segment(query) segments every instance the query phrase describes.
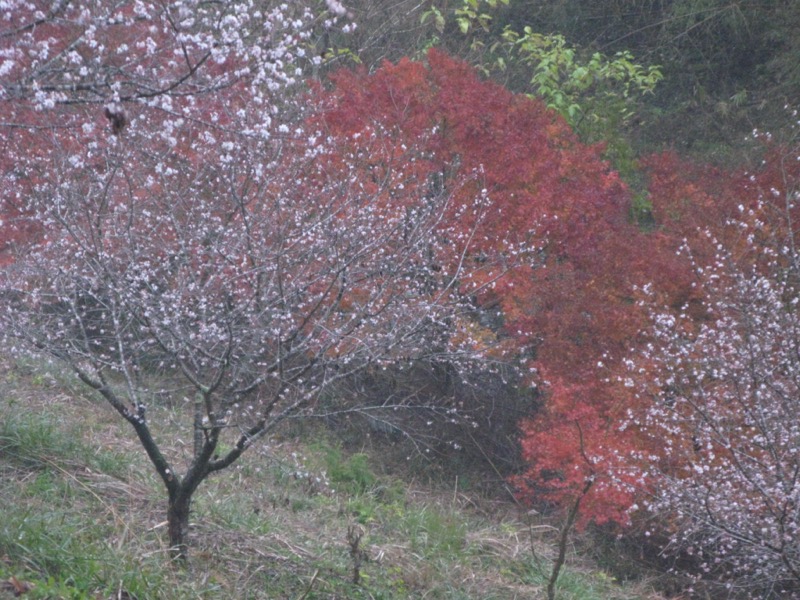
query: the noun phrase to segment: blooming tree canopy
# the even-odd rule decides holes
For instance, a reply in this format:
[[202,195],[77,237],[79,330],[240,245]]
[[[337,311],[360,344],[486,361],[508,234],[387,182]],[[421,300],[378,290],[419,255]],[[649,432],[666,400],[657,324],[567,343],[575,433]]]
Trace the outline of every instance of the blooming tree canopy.
[[[179,556],[185,555],[191,495],[209,474],[225,468],[285,418],[310,410],[321,389],[360,370],[423,357],[464,365],[479,362],[487,347],[485,335],[476,344],[472,299],[524,255],[500,243],[497,253],[476,241],[491,202],[479,169],[456,169],[438,183],[430,180],[429,155],[423,144],[398,144],[379,122],[344,133],[328,133],[319,104],[298,87],[314,16],[300,4],[284,4],[268,9],[252,3],[133,2],[111,3],[100,0],[89,5],[16,3],[6,10],[0,35],[2,179],[3,256],[1,334],[11,349],[42,353],[63,361],[131,424],[167,490],[169,542]],[[153,435],[147,410],[155,395],[186,407],[185,426],[195,450],[186,464]]]
[[719,237],[706,229],[707,245],[714,249],[709,256],[695,256],[689,243],[681,251],[691,261],[701,300],[693,310],[658,310],[650,300],[652,324],[645,343],[627,361],[626,384],[634,390],[634,400],[618,430],[636,433],[644,453],[628,465],[633,470],[638,461],[643,501],[633,508],[659,517],[654,527],[668,540],[666,552],[694,558],[698,576],[710,576],[715,583],[749,597],[786,597],[800,589],[800,323],[797,268],[798,258],[795,242],[798,194],[796,165],[783,159],[797,152],[778,156],[773,152],[761,174],[752,176],[747,189],[754,201],[739,206],[740,215],[718,228]]

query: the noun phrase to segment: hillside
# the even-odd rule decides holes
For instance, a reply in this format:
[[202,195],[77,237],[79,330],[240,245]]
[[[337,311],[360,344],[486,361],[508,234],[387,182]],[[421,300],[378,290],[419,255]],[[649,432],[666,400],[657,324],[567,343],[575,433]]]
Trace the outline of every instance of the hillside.
[[[328,598],[462,598],[499,599],[543,597],[558,534],[549,519],[525,514],[510,502],[462,491],[456,480],[448,490],[444,476],[435,484],[421,471],[392,472],[382,461],[380,444],[364,448],[368,453],[348,454],[338,449],[333,433],[295,423],[243,458],[238,467],[208,481],[198,492],[191,524],[192,554],[187,568],[170,565],[166,546],[163,491],[131,432],[102,401],[86,396],[59,372],[37,365],[3,362],[0,372],[5,388],[0,406],[0,476],[3,482],[0,515],[0,598],[136,598],[143,599],[222,598]],[[559,599],[659,599],[646,583],[621,585],[592,563],[579,541],[570,544],[568,564],[559,581]],[[168,422],[178,414],[166,406],[152,406],[153,422]],[[360,583],[353,583],[356,568]]]

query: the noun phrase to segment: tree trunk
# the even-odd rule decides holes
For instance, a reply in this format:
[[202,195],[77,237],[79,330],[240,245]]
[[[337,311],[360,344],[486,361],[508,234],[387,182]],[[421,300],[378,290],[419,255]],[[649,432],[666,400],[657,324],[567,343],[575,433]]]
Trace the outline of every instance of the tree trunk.
[[185,493],[182,489],[174,494],[170,494],[167,517],[170,551],[173,558],[184,562],[188,556],[188,545],[187,541],[189,526],[189,519],[191,500],[191,493]]

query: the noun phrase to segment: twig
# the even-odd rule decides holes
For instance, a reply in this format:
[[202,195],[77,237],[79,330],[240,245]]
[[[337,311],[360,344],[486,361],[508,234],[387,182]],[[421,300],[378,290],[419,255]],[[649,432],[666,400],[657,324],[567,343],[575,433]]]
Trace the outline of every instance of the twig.
[[583,488],[575,500],[569,512],[561,531],[558,547],[558,554],[554,562],[553,569],[550,576],[547,587],[547,596],[548,600],[555,600],[555,587],[561,570],[565,562],[566,556],[566,549],[570,532],[577,518],[580,505],[583,499],[589,492],[595,481],[595,472],[592,464],[585,452],[583,434],[579,422],[575,420],[575,424],[578,430],[581,455],[589,467],[590,473],[586,480]]
[[305,600],[311,591],[319,573],[319,568],[313,574],[311,579],[306,589],[301,596],[299,596],[297,600]]

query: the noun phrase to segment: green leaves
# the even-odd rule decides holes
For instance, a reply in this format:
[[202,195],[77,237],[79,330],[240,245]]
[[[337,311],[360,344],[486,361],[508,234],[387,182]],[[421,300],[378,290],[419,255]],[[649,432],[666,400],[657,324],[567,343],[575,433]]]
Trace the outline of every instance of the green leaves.
[[434,27],[439,33],[443,33],[446,23],[445,18],[441,11],[436,6],[432,6],[429,10],[424,12],[421,16],[420,21],[423,25],[424,24],[433,18]]
[[[546,35],[536,32],[526,26],[521,34],[509,28],[502,33],[503,49],[514,62],[530,69],[533,95],[542,98],[548,106],[558,112],[583,134],[579,127],[587,117],[593,122],[617,126],[625,123],[632,114],[626,105],[637,96],[653,92],[662,75],[658,66],[645,67],[637,63],[629,52],[619,52],[609,58],[596,51],[587,59],[582,59],[578,50],[569,46],[562,35]],[[512,60],[494,60],[500,70],[505,70]]]
[[443,33],[446,25],[451,18],[463,36],[477,30],[489,32],[492,15],[485,9],[496,10],[500,4],[508,5],[511,0],[462,0],[460,5],[450,11],[447,11],[447,4],[441,9],[434,4],[421,15],[420,22],[424,24],[432,20],[435,28],[439,33]]
[[[626,50],[609,56],[570,45],[562,34],[541,34],[528,25],[519,31],[508,25],[501,32],[493,19],[496,10],[501,4],[509,4],[508,0],[461,0],[451,9],[433,4],[421,17],[423,23],[432,21],[439,35],[434,35],[425,49],[436,46],[443,40],[461,36],[467,42],[471,58],[469,62],[484,76],[498,75],[505,79],[521,82],[528,95],[541,99],[547,107],[558,112],[586,143],[604,142],[606,148],[605,155],[625,177],[635,177],[631,147],[624,134],[624,129],[633,123],[635,115],[640,114],[640,100],[643,95],[652,93],[663,77],[660,67],[642,65]],[[453,31],[445,32],[446,27],[453,25]]]

